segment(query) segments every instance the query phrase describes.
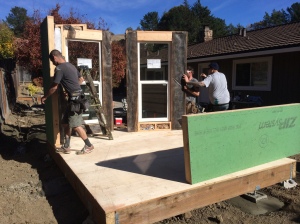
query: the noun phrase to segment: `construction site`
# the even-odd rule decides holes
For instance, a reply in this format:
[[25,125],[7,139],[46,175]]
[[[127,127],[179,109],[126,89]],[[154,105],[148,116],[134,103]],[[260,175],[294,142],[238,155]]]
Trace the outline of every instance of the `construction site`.
[[[47,16],[41,26],[43,61],[44,88],[48,90],[55,70],[48,57],[51,49],[59,49],[68,61],[73,56],[68,53],[69,42],[75,41],[92,42],[99,47],[99,72],[96,80],[88,72],[84,88],[91,101],[91,108],[84,113],[85,128],[95,149],[92,153],[80,156],[76,154],[82,147],[82,139],[77,136],[72,136],[71,154],[56,153],[56,149],[60,147],[63,139],[60,124],[61,113],[64,108],[59,93],[55,93],[43,108],[45,113],[38,123],[31,126],[43,128],[31,132],[31,137],[44,130],[43,144],[47,151],[44,159],[55,163],[82,203],[77,209],[78,220],[60,223],[83,223],[82,217],[86,217],[85,222],[105,224],[120,223],[263,223],[298,223],[300,219],[299,182],[300,127],[298,119],[300,104],[296,103],[267,106],[256,106],[242,109],[185,115],[184,95],[176,82],[186,69],[187,61],[187,32],[171,31],[127,31],[126,36],[126,45],[127,61],[126,77],[127,93],[125,98],[116,103],[111,90],[111,75],[110,32],[87,29],[85,24],[71,25],[75,29],[70,29],[69,25],[54,25],[53,17]],[[90,58],[80,58],[76,63],[87,72],[93,66]],[[149,54],[149,44],[158,43],[159,53]],[[2,113],[7,112],[7,106],[1,106]],[[2,152],[2,157],[11,158],[6,152]],[[12,208],[1,213],[13,213]],[[42,222],[29,217],[29,221]],[[4,221],[19,222],[11,218]],[[10,131],[2,128],[2,133]],[[44,188],[35,191],[48,191]],[[48,213],[50,221],[54,219]],[[19,122],[19,116],[14,123]],[[40,97],[34,99],[39,101]]]

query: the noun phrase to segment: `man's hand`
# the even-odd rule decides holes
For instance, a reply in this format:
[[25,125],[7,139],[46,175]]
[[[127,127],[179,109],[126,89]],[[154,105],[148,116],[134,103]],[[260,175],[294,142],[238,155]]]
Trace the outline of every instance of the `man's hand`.
[[189,80],[188,76],[184,74],[182,77],[183,80],[184,78],[184,82],[187,83]]
[[45,104],[45,100],[47,99],[44,95],[41,99],[41,104]]
[[41,99],[41,103],[44,104],[45,100],[50,96],[57,90],[58,86],[58,84],[56,83],[52,83],[51,87],[50,88],[47,93],[47,94],[44,95]]
[[200,78],[201,76],[204,80],[207,76],[205,73],[201,73]]

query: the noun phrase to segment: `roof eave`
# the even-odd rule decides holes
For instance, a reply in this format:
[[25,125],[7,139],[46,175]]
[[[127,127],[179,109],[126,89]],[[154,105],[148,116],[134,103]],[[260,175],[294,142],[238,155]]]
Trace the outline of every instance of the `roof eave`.
[[206,56],[194,57],[189,57],[187,58],[187,62],[197,62],[213,60],[217,60],[235,58],[247,57],[251,57],[265,55],[275,54],[291,52],[300,51],[300,46],[298,45],[293,45],[288,47],[284,46],[273,48],[263,49],[259,49],[244,51],[235,52],[222,54],[218,54]]

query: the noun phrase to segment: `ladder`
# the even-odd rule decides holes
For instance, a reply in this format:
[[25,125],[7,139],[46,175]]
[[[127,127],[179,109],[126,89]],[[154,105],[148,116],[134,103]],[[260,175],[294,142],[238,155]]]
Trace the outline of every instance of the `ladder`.
[[106,136],[110,139],[108,140],[113,140],[113,138],[112,134],[107,125],[106,119],[104,115],[102,105],[99,99],[96,88],[95,88],[93,80],[91,76],[90,71],[88,68],[88,66],[79,66],[80,70],[80,74],[82,75],[86,82],[86,84],[90,91],[92,102],[91,101],[91,106],[95,107],[95,109],[98,120],[103,136]]

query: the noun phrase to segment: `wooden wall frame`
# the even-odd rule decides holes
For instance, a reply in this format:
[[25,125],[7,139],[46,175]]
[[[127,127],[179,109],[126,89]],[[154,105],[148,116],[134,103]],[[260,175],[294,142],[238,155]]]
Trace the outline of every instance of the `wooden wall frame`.
[[178,81],[186,69],[187,63],[187,41],[188,33],[184,31],[126,31],[126,46],[127,68],[126,72],[127,84],[127,102],[128,106],[127,113],[127,130],[130,132],[137,132],[139,123],[138,118],[138,68],[139,68],[137,47],[139,42],[166,42],[170,43],[171,50],[170,65],[169,87],[170,89],[170,115],[171,129],[176,130],[181,129],[181,125],[179,121],[185,113],[184,101],[184,94],[181,90],[181,88],[174,80],[175,77]]
[[[49,59],[49,54],[55,47],[55,36],[54,32],[55,28],[61,29],[61,50],[63,55],[65,55],[67,40],[96,41],[101,41],[101,58],[102,80],[98,80],[102,83],[102,104],[108,128],[113,131],[113,108],[112,85],[112,65],[111,42],[111,35],[109,31],[93,30],[87,29],[87,24],[54,24],[54,16],[47,16],[41,24],[41,40],[44,88],[45,92],[49,89],[54,73],[54,67]],[[54,93],[51,98],[51,100],[46,103],[46,112],[47,134],[48,143],[51,145],[60,146],[59,115],[58,94]]]

